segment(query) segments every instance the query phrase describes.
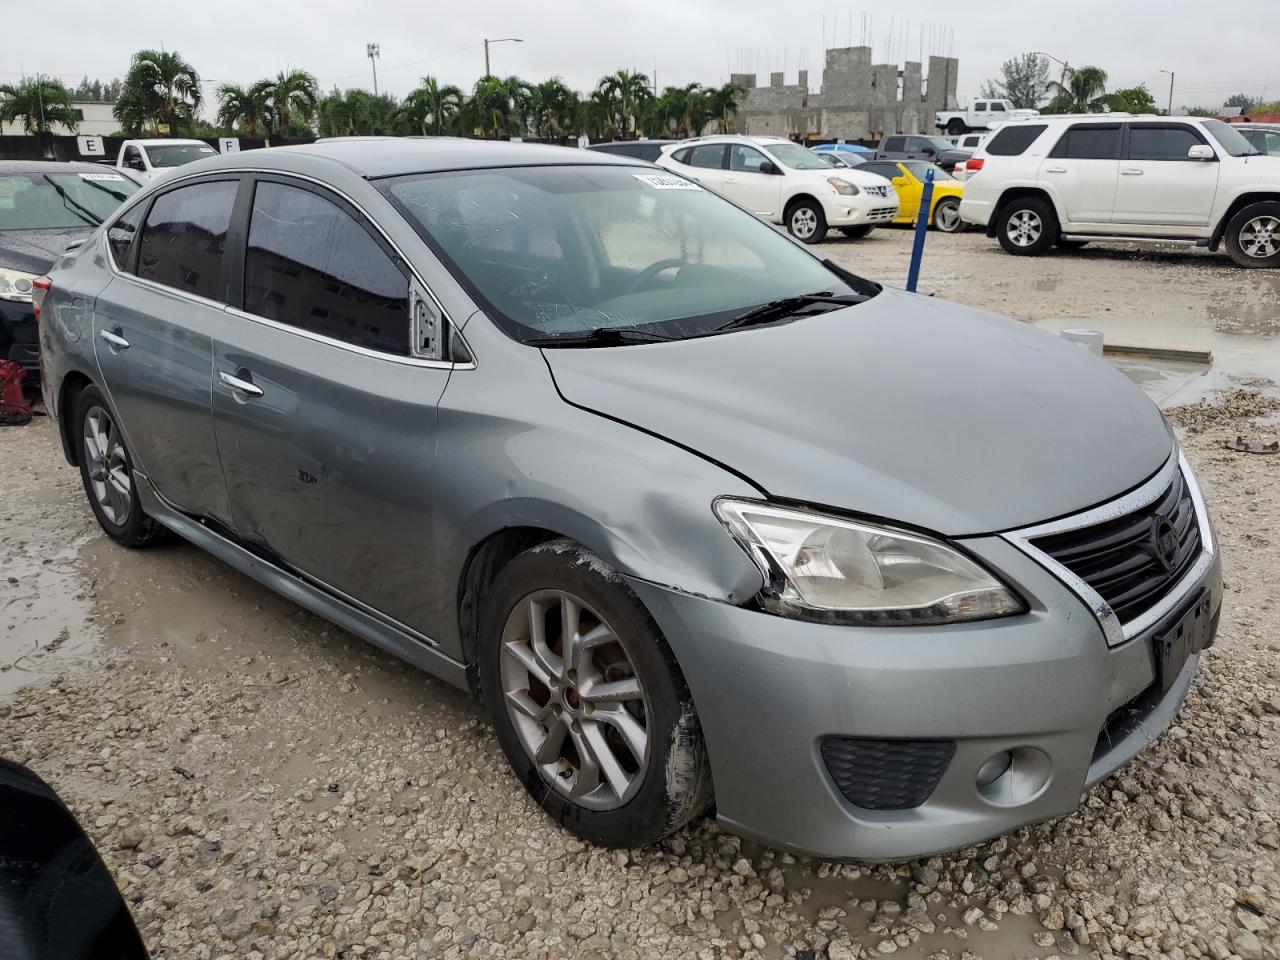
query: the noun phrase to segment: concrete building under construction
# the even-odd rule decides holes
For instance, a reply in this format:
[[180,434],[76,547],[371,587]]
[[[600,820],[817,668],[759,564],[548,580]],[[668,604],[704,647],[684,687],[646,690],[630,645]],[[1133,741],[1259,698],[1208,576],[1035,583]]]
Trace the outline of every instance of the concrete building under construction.
[[868,46],[827,49],[820,93],[809,92],[808,70],[801,70],[796,84],[786,84],[783,72],[772,72],[768,87],[757,86],[755,74],[733,73],[730,79],[746,91],[739,102],[736,126],[742,132],[754,135],[779,135],[802,139],[873,140],[890,133],[934,133],[933,118],[937,111],[957,108],[958,58],[929,55],[927,77],[920,62],[907,61],[904,65],[872,63],[872,49]]

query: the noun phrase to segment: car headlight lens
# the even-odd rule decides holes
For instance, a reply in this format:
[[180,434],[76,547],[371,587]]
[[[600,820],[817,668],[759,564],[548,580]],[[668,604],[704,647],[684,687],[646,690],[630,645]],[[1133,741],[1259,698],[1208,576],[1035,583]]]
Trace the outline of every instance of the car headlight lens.
[[21,302],[32,302],[33,281],[36,279],[36,275],[9,269],[0,268],[0,299]]
[[759,566],[767,583],[760,600],[769,611],[789,616],[872,625],[912,625],[937,624],[991,618],[1025,612],[1025,604],[989,572],[951,546],[922,535],[809,511],[725,498],[714,503],[715,514]]
[[839,194],[847,196],[856,196],[861,192],[855,184],[838,177],[831,177],[827,179],[828,184]]

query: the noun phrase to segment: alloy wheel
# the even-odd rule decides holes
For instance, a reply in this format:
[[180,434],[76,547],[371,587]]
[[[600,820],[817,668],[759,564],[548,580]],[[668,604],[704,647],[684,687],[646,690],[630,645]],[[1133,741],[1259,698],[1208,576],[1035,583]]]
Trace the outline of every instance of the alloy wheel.
[[934,214],[935,224],[939,230],[949,233],[955,231],[961,223],[957,204],[945,202],[936,207]]
[[641,785],[648,760],[647,702],[643,686],[617,634],[607,622],[582,599],[564,590],[550,589],[528,594],[511,610],[503,630],[500,665],[503,701],[519,741],[549,786],[577,804],[596,810],[617,809],[633,797]]
[[1264,259],[1273,256],[1280,251],[1280,219],[1269,215],[1263,215],[1250,220],[1240,229],[1239,240],[1240,247],[1245,254],[1253,258]]
[[1033,211],[1024,209],[1015,213],[1010,217],[1006,229],[1007,235],[1012,243],[1020,247],[1030,247],[1039,239],[1043,229],[1043,224],[1040,216]]
[[92,493],[104,516],[113,524],[124,525],[132,510],[132,496],[128,462],[121,436],[109,413],[101,407],[95,405],[85,415],[83,430],[83,449]]
[[791,218],[791,232],[799,239],[803,240],[813,236],[818,226],[817,217],[814,211],[808,207],[800,207],[793,214]]

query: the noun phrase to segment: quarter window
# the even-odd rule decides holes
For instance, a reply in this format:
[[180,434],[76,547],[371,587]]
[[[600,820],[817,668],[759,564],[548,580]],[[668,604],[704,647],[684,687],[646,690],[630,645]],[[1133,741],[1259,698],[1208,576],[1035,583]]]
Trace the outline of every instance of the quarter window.
[[127,271],[129,264],[129,258],[146,206],[146,202],[141,202],[121,217],[108,228],[107,237],[112,259],[118,269]]
[[1069,128],[1059,141],[1050,155],[1055,158],[1080,159],[1115,160],[1119,158],[1120,132],[1120,125],[1078,124]]
[[725,149],[725,144],[711,144],[699,146],[694,148],[687,163],[694,167],[716,169],[722,168]]
[[334,203],[311,191],[273,182],[261,182],[256,186],[244,265],[244,310],[262,317],[359,346],[399,355],[409,354],[408,281],[391,257],[351,215]]
[[1004,125],[992,138],[986,147],[986,154],[997,156],[1018,156],[1024,153],[1048,127],[1044,124],[1014,124]]
[[885,141],[884,152],[900,152],[904,150],[904,138],[900,137],[890,137]]
[[188,293],[215,300],[225,300],[222,278],[223,257],[227,233],[238,188],[238,181],[218,181],[195,184],[163,193],[153,202],[142,231],[137,271],[138,276]]
[[1187,160],[1190,147],[1205,143],[1191,128],[1183,125],[1172,125],[1168,126],[1132,124],[1129,127],[1128,159],[1133,160],[1168,161],[1177,160]]

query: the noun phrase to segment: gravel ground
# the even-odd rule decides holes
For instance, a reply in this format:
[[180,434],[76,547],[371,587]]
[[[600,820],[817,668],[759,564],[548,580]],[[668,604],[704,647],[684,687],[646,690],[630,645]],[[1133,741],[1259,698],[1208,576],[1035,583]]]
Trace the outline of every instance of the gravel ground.
[[[1171,410],[1215,515],[1226,564],[1227,587],[1221,631],[1174,726],[1152,748],[1089,793],[1078,812],[948,856],[895,866],[838,865],[796,858],[747,844],[704,820],[653,849],[626,852],[591,849],[549,824],[511,776],[476,707],[465,696],[381,654],[183,544],[125,552],[98,535],[74,471],[64,465],[48,420],[0,432],[0,624],[0,755],[29,764],[58,788],[96,840],[156,958],[677,957],[798,957],[835,960],[891,954],[952,960],[1050,956],[1280,958],[1280,631],[1273,581],[1280,566],[1280,457],[1229,452],[1225,440],[1275,440],[1273,388],[1253,382],[1208,403]],[[1131,264],[1130,299],[1158,279],[1175,304],[1205,283],[1202,266]],[[947,295],[990,308],[1001,294],[976,278],[963,289],[958,265]],[[1091,261],[1072,259],[1078,298],[1088,303]],[[986,262],[983,238],[964,237],[976,261]],[[855,255],[855,243],[828,247],[843,259]]]

